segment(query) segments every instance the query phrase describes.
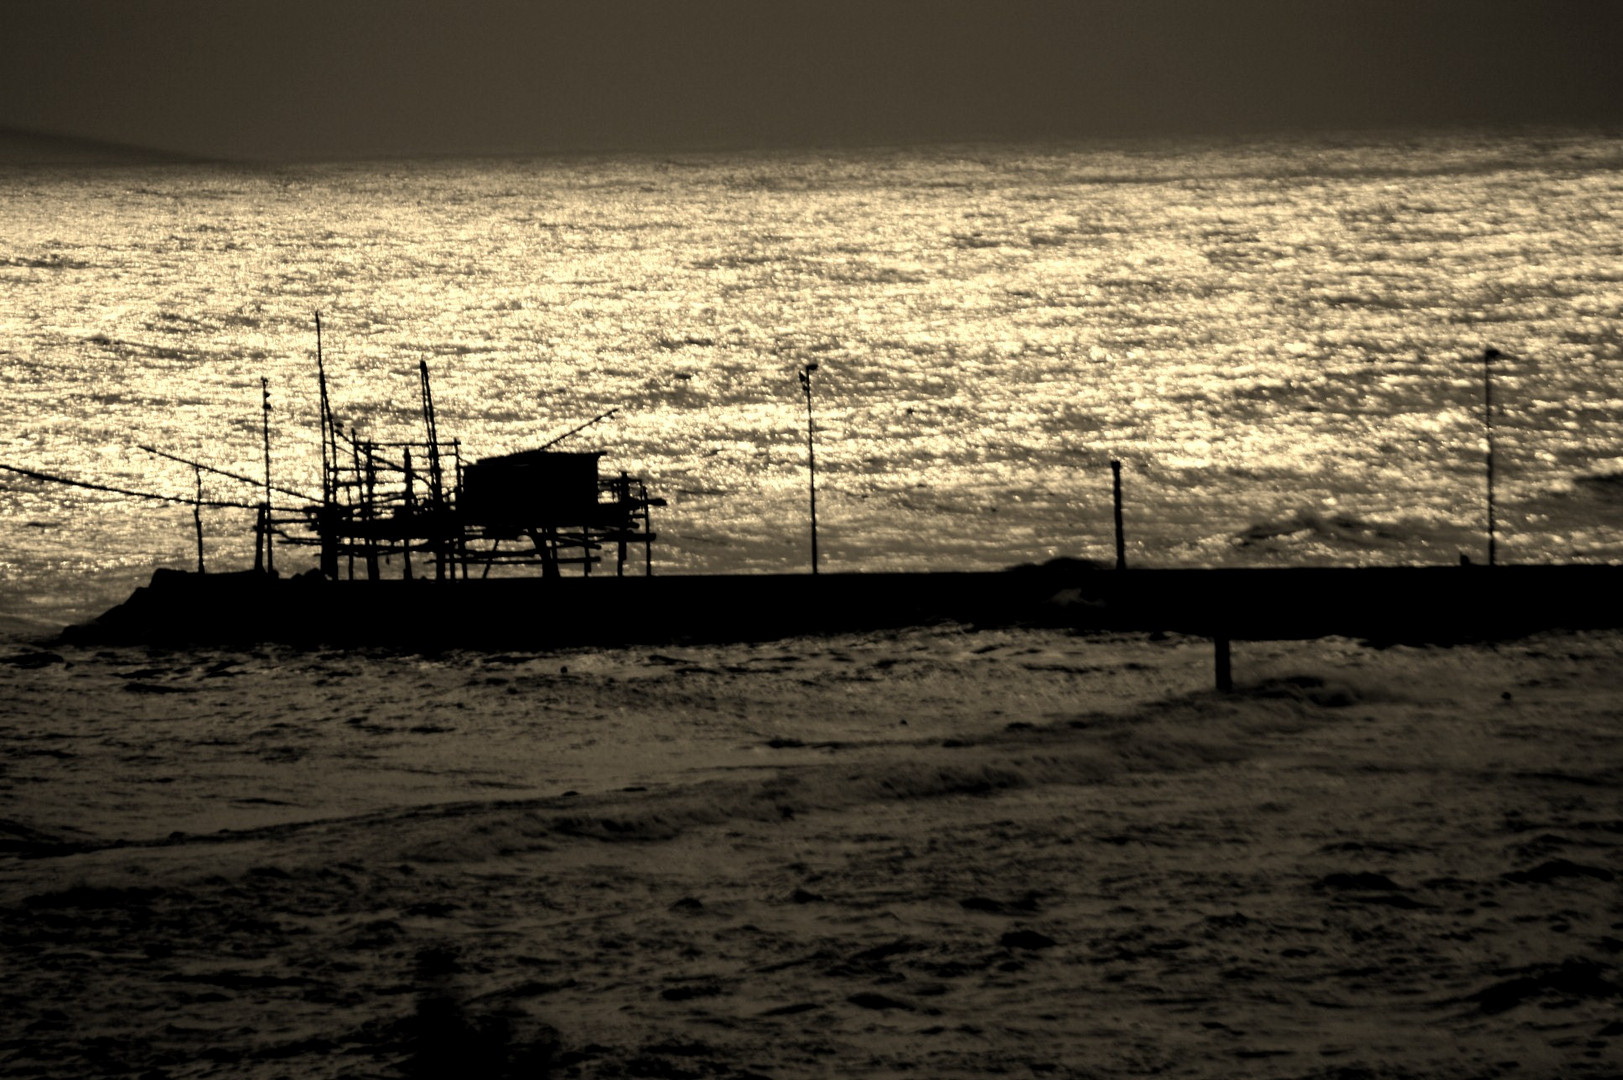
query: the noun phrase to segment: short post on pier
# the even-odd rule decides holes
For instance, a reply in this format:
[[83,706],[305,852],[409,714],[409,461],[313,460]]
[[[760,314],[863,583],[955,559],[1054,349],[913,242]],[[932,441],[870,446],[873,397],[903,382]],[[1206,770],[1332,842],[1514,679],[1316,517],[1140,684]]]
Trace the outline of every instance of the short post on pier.
[[1491,377],[1491,362],[1500,358],[1504,355],[1494,348],[1486,348],[1482,356],[1484,395],[1484,423],[1486,438],[1487,552],[1487,561],[1490,568],[1496,565],[1495,475],[1492,384]]
[[201,507],[203,500],[203,495],[201,477],[201,466],[194,466],[194,472],[196,488],[196,493],[194,501],[194,524],[197,548],[197,567],[200,575],[205,573],[203,530],[201,516]]
[[811,573],[816,576],[819,572],[818,538],[817,531],[815,467],[815,447],[811,375],[819,369],[819,364],[807,362],[799,373],[799,381],[803,389],[806,402],[808,457],[808,468],[810,503]]
[[1116,569],[1124,571],[1127,567],[1125,554],[1122,497],[1121,463],[1118,459],[1110,461],[1113,477],[1113,496]]

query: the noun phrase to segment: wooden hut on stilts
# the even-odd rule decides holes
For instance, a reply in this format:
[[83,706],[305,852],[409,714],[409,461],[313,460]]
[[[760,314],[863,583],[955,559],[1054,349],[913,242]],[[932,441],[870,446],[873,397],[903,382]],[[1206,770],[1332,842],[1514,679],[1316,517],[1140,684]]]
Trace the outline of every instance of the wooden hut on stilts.
[[362,439],[353,428],[346,433],[331,411],[317,321],[322,451],[322,500],[279,524],[285,542],[318,545],[321,573],[328,578],[356,577],[357,564],[367,579],[378,580],[399,559],[399,577],[432,576],[437,580],[490,576],[493,568],[537,567],[543,577],[558,577],[571,567],[588,577],[611,556],[616,577],[625,575],[632,550],[641,548],[644,575],[653,574],[651,508],[665,506],[665,500],[650,496],[644,483],[623,472],[607,479],[599,475],[601,451],[569,452],[552,447],[618,411],[610,410],[538,448],[466,462],[460,440],[441,440],[427,363],[419,363],[423,439],[385,442]]

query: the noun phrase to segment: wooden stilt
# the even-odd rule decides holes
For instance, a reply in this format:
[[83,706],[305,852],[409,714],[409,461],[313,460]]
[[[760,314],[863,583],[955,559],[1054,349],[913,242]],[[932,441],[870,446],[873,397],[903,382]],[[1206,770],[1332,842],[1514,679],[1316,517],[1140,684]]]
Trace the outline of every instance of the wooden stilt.
[[651,519],[646,484],[638,484],[641,495],[645,554],[645,576],[653,576],[652,565],[652,540]]
[[1231,692],[1233,688],[1230,641],[1227,636],[1214,636],[1214,648],[1215,679],[1217,691],[1225,693]]
[[256,573],[264,571],[263,552],[265,537],[265,516],[263,504],[255,507],[256,513],[256,520],[254,530],[254,537],[255,543],[253,568]]
[[[417,510],[414,486],[414,473],[410,447],[404,447],[403,452],[404,496],[403,500],[404,514],[409,521],[413,518]],[[412,581],[413,575],[411,557],[412,543],[409,538],[402,543],[403,561],[403,579]]]
[[[623,577],[627,555],[627,536],[625,524],[622,522],[617,528],[617,556],[616,577]],[[628,474],[624,471],[620,471],[616,494],[622,507],[630,503],[630,484]]]
[[[365,465],[365,494],[367,511],[365,517],[369,524],[375,523],[374,507],[376,500],[376,474],[375,445],[369,441],[364,447]],[[379,544],[375,534],[368,538],[366,550],[366,564],[368,580],[379,580],[381,576],[381,569],[379,561]]]
[[358,507],[364,497],[361,481],[361,470],[356,429],[352,425],[348,434],[352,452],[353,477],[353,486],[349,488],[349,502],[351,510],[351,540],[348,546],[347,575],[349,580],[355,580],[355,544],[353,536],[353,523],[359,509],[364,510],[364,507]]

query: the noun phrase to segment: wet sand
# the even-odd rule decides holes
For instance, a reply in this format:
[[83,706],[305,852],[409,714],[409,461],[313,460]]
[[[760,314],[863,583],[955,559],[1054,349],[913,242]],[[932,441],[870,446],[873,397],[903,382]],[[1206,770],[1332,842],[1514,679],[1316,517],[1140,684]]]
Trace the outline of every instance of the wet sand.
[[0,1062],[9,1076],[920,1076],[1457,1077],[1617,1075],[1623,1065],[1623,709],[1623,633],[1548,634],[1496,646],[1372,649],[1344,639],[1234,645],[1236,693],[1213,690],[1211,643],[1188,637],[944,628],[718,647],[427,656],[296,650],[12,649],[0,675],[0,920],[4,966]]

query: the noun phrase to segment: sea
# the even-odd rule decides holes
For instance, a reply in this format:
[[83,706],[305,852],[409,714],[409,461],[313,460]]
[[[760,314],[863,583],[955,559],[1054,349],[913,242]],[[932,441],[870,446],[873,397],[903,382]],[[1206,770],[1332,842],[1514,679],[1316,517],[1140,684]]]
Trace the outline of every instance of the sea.
[[[317,331],[333,409],[345,428],[377,441],[422,439],[420,364],[428,365],[441,438],[456,438],[464,461],[540,446],[613,409],[557,447],[601,451],[604,474],[629,473],[668,504],[654,512],[654,574],[809,571],[812,448],[821,570],[987,569],[1066,556],[1114,561],[1111,461],[1121,463],[1125,557],[1137,566],[1452,564],[1486,560],[1490,444],[1498,561],[1540,563],[1623,560],[1623,146],[1616,131],[1539,130],[416,160],[286,165],[6,166],[0,180],[0,465],[184,501],[197,492],[193,462],[263,481],[266,380],[272,482],[295,492],[319,491]],[[0,474],[0,632],[26,638],[97,613],[164,566],[196,567],[198,553],[192,505]],[[252,564],[252,511],[203,508],[204,559],[212,571]],[[253,485],[204,472],[205,500],[255,502]],[[310,548],[283,547],[278,570],[309,569]]]
[[[4,1063],[17,1075],[308,1077],[469,1074],[615,1076],[1404,1076],[1616,1076],[1623,771],[1623,636],[1612,630],[1441,648],[1326,639],[1234,642],[1231,693],[1213,691],[1213,643],[1200,637],[949,624],[765,641],[517,650],[71,644],[53,638],[173,566],[219,572],[253,565],[252,509],[188,504],[201,487],[206,503],[256,503],[268,458],[282,519],[319,491],[317,332],[333,412],[362,439],[423,439],[421,367],[428,367],[439,433],[468,461],[561,441],[651,489],[654,574],[810,572],[810,448],[822,570],[987,569],[1064,557],[1115,561],[1111,462],[1119,462],[1129,566],[1455,565],[1486,560],[1490,432],[1500,562],[1623,562],[1623,140],[1594,130],[1419,134],[247,165],[0,168],[0,894]],[[279,572],[310,571],[311,548],[283,544]]]

